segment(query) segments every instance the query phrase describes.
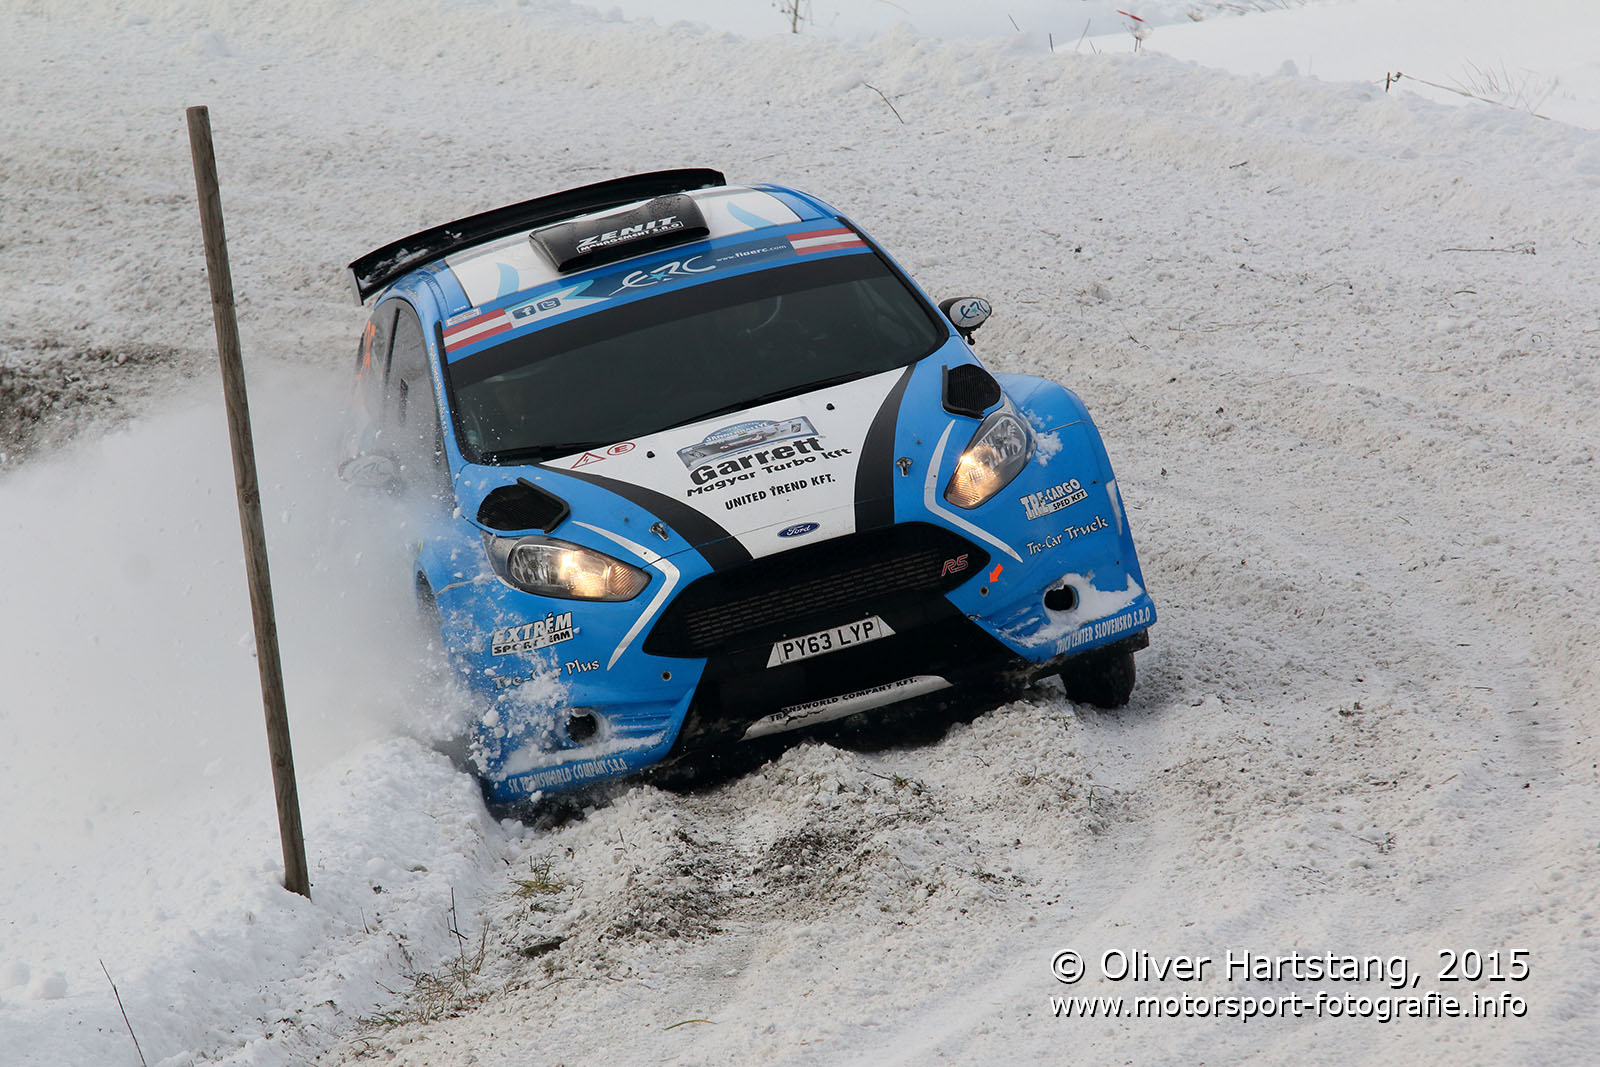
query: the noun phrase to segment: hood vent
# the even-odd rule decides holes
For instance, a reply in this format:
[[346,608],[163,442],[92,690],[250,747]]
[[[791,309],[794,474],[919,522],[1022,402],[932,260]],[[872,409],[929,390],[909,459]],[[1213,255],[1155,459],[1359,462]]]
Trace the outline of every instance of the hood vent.
[[953,414],[979,418],[1001,401],[1003,394],[998,382],[983,368],[975,364],[962,364],[954,367],[944,367],[942,404],[945,410]]
[[564,499],[524,478],[519,478],[517,483],[495,489],[486,496],[477,512],[477,521],[489,529],[506,532],[533,530],[552,531],[570,515],[570,506]]

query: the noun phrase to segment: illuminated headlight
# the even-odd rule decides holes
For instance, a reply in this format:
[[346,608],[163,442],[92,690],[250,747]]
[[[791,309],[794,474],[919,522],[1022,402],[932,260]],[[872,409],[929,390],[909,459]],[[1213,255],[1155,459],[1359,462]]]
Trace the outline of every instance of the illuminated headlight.
[[1015,477],[1027,463],[1033,448],[1032,436],[1024,421],[1007,400],[1000,409],[986,417],[963,452],[944,494],[947,501],[964,509],[975,508],[988,501]]
[[485,540],[491,561],[497,573],[509,583],[527,592],[556,598],[604,601],[625,601],[633,598],[649,584],[648,572],[599,552],[566,542],[542,537],[505,538],[486,535]]

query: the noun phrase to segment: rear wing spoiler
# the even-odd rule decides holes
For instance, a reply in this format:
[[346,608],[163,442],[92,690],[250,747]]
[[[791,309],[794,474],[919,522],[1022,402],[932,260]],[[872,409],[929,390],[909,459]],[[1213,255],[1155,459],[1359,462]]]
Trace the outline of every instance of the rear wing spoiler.
[[681,192],[726,185],[723,173],[706,167],[660,171],[620,177],[498,208],[419,232],[370,252],[349,264],[348,273],[358,304],[411,270],[450,253],[503,237],[604,209]]

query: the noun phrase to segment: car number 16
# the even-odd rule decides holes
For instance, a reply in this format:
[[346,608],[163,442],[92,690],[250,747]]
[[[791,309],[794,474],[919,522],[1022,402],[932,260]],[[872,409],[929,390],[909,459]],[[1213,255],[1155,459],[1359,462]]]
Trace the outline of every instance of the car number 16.
[[767,666],[772,667],[809,658],[893,635],[893,630],[881,617],[871,616],[866,619],[810,634],[782,640],[773,645]]

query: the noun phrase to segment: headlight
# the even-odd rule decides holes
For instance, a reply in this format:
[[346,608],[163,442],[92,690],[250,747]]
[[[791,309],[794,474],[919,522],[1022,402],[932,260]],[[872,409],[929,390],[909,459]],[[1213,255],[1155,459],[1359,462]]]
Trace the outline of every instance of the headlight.
[[975,508],[989,500],[1015,478],[1030,458],[1033,446],[1031,432],[1007,399],[1002,407],[985,419],[961,455],[944,493],[946,501],[964,509]]
[[566,542],[542,537],[506,538],[484,535],[491,562],[499,576],[518,588],[531,593],[558,598],[603,601],[625,601],[633,598],[649,584],[648,572],[599,552]]

